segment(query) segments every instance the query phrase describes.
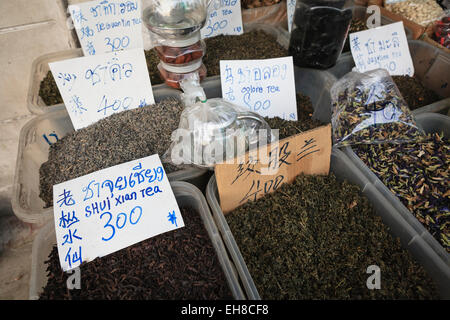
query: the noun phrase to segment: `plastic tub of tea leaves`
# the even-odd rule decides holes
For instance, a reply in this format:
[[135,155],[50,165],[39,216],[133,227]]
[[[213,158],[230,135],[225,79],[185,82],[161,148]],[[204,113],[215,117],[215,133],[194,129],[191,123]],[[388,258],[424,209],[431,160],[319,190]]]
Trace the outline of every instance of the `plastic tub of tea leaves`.
[[[229,59],[260,59],[280,57],[288,55],[287,50],[289,43],[289,36],[286,30],[279,27],[272,26],[259,23],[252,23],[248,24],[244,24],[244,34],[239,36],[218,36],[213,38],[205,39],[207,47],[203,61],[207,69],[207,79],[210,78],[218,79],[220,74],[219,61]],[[30,112],[34,114],[42,114],[53,108],[63,106],[62,99],[54,79],[49,68],[49,63],[64,60],[75,58],[82,57],[83,53],[81,49],[72,49],[44,55],[34,60],[32,64],[29,88],[27,99],[27,105]],[[160,77],[157,67],[159,62],[159,58],[153,50],[147,50],[145,53],[149,73],[152,85],[154,91],[161,88],[169,88]],[[266,37],[267,33],[270,37]]]
[[[407,243],[407,247],[434,278],[441,288],[442,297],[450,298],[450,255],[448,239],[448,220],[444,220],[448,213],[448,174],[449,170],[448,151],[439,149],[435,143],[444,144],[442,138],[434,137],[421,143],[406,143],[397,147],[390,145],[375,147],[366,146],[358,147],[347,147],[342,150],[354,164],[376,188],[393,209],[389,215],[403,218],[408,228],[414,230],[414,237]],[[450,139],[450,117],[437,113],[423,113],[415,116],[418,125],[428,134],[443,134],[443,138]],[[413,207],[415,212],[410,211],[400,199],[397,194]],[[367,165],[367,160],[376,165],[372,171]],[[429,189],[428,196],[420,196]],[[360,158],[357,153],[365,157],[365,162]],[[442,245],[447,241],[447,251]],[[422,170],[421,167],[425,167],[426,177]],[[430,229],[435,233],[435,237],[431,234]],[[442,172],[435,176],[433,172]],[[376,171],[380,174],[380,178],[376,175]],[[379,201],[378,206],[384,205]],[[426,163],[431,163],[427,168]],[[389,187],[384,182],[389,183]],[[420,146],[420,150],[416,147]]]
[[[213,274],[207,275],[219,284],[215,289],[210,286],[204,290],[211,294],[211,290],[216,290],[228,294],[230,299],[234,299],[241,300],[246,298],[240,285],[236,271],[232,263],[229,259],[224,245],[212,216],[205,198],[198,188],[188,183],[175,181],[177,182],[171,182],[171,186],[178,203],[181,209],[186,208],[193,211],[193,215],[198,214],[200,217],[199,223],[203,223],[203,226],[197,226],[191,231],[183,230],[184,228],[170,232],[185,232],[187,233],[179,236],[188,239],[195,235],[195,238],[209,239],[213,247],[208,248],[209,252],[207,265],[210,265],[211,252],[215,252],[217,258],[212,264],[216,270],[211,272],[223,271],[223,275],[217,274]],[[32,252],[32,262],[29,295],[29,300],[37,300],[41,297],[48,282],[47,260],[51,260],[49,257],[54,246],[56,246],[56,239],[54,221],[50,221],[40,230],[33,243]],[[143,245],[147,240],[144,241],[106,256],[95,260],[84,266],[89,270],[83,269],[83,264],[80,268],[81,279],[80,284],[80,290],[74,289],[72,295],[75,299],[78,293],[75,291],[81,291],[86,290],[86,281],[95,286],[95,280],[91,279],[92,271],[89,264],[95,264],[98,259],[109,259],[112,255],[120,254],[130,248]],[[114,276],[107,270],[101,275],[101,267],[97,267],[94,273],[97,276],[105,277],[113,281],[116,277],[123,277],[126,279],[128,275],[135,276],[143,282],[135,285],[145,286],[139,290],[147,288],[148,282],[129,271],[134,263],[130,260],[130,266],[125,273]],[[198,253],[191,253],[195,256],[196,266],[189,266],[197,269],[197,276],[190,275],[191,281],[200,280],[204,281],[206,279],[195,279],[195,277],[203,277],[201,274],[201,258]],[[71,296],[64,294],[68,291],[66,287],[60,288],[55,287],[51,294],[57,295],[54,299],[66,299]],[[164,239],[164,241],[157,241],[158,237],[167,237],[163,234],[148,240],[154,240],[153,245],[172,243],[177,243],[173,238]],[[151,257],[162,253],[153,253],[151,247],[144,250],[149,253],[146,257],[148,263],[154,262]],[[82,294],[82,299],[95,299],[98,292],[94,293],[87,292]],[[106,300],[106,295],[103,288],[100,283],[95,291],[100,290],[102,293],[101,298]],[[64,285],[67,283],[56,280],[51,286]],[[186,282],[188,286],[192,286],[188,277],[180,282]],[[120,294],[116,291],[111,293],[117,300],[122,298],[115,296]],[[151,272],[150,267],[145,267],[145,263],[142,263],[145,269],[145,273]],[[169,256],[160,256],[157,261],[163,261]],[[58,272],[63,272],[59,268],[59,262],[56,262],[56,268]],[[131,256],[135,259],[141,257],[131,252]],[[177,252],[181,255],[185,255],[184,248]],[[175,246],[170,249],[172,254],[176,253]],[[152,273],[157,273],[162,270],[155,268]],[[121,289],[125,292],[130,293],[119,285],[117,289]],[[185,222],[197,223],[197,221],[193,219]],[[192,247],[190,251],[198,251],[198,248]],[[159,289],[149,287],[149,295],[152,290]],[[57,292],[63,291],[64,295],[59,296]],[[125,299],[133,299],[132,294]],[[180,284],[180,287],[184,286],[186,290],[186,284]],[[119,259],[122,266],[124,259]],[[169,290],[166,290],[166,294],[170,295]],[[156,283],[156,281],[150,281],[150,283]],[[181,288],[176,294],[180,294]],[[186,299],[192,298],[187,295]],[[90,278],[90,279],[83,278],[83,276]],[[115,265],[119,269],[122,267]],[[56,271],[55,268],[49,270]],[[204,270],[206,274],[209,270]],[[157,277],[162,277],[162,275],[157,275]],[[171,263],[167,260],[166,264]],[[138,251],[143,252],[140,248]],[[188,260],[185,264],[189,264]],[[181,280],[173,280],[176,282]],[[59,276],[55,274],[56,278]]]
[[[413,77],[403,76],[393,76],[393,79],[406,101],[408,105],[415,115],[428,112],[433,112],[447,114],[450,110],[450,85],[449,81],[450,65],[450,55],[425,42],[417,40],[408,40],[409,48],[413,62],[415,71]],[[338,79],[350,72],[355,65],[351,53],[347,53],[340,56],[335,66],[326,70]]]
[[[402,266],[408,269],[408,272],[416,274],[420,274],[423,278],[417,281],[424,285],[429,286],[433,292],[434,298],[438,297],[436,285],[430,277],[421,266],[414,261],[414,260],[406,250],[401,249],[401,247],[406,248],[411,239],[417,236],[417,232],[410,226],[409,226],[401,216],[391,214],[395,211],[392,205],[386,201],[381,194],[369,181],[365,176],[346,156],[342,151],[334,148],[332,152],[330,173],[334,175],[340,183],[344,183],[343,187],[346,189],[350,186],[341,181],[348,181],[356,186],[350,188],[357,188],[359,187],[362,193],[368,200],[371,204],[381,204],[379,205],[375,205],[376,213],[381,217],[382,223],[375,217],[369,218],[374,220],[369,222],[365,221],[366,217],[359,223],[363,224],[368,223],[366,228],[373,229],[372,222],[377,221],[377,227],[373,228],[375,229],[383,225],[382,237],[387,244],[395,246],[395,250],[388,246],[388,250],[393,250],[393,252],[387,253],[384,255],[380,253],[378,257],[384,261],[373,261],[374,264],[380,263],[384,265],[390,259],[390,255],[399,255],[390,262],[392,266],[398,262],[395,261],[403,261],[400,263],[408,263],[408,267]],[[254,278],[250,272],[245,260],[242,254],[241,250],[246,248],[240,248],[237,243],[226,217],[223,213],[220,206],[218,191],[216,183],[215,176],[212,176],[207,188],[206,197],[209,204],[215,220],[227,248],[230,253],[230,256],[235,265],[242,282],[242,287],[245,289],[248,299],[255,300],[262,299],[257,288],[260,284],[256,284]],[[296,279],[296,284],[292,284],[288,285],[291,289],[305,292],[305,288],[300,284],[302,276],[299,276],[299,279]],[[366,243],[361,243],[356,250],[369,250],[371,254],[383,249],[378,242],[377,247],[374,252],[366,247]],[[319,288],[310,288],[311,292],[304,297],[300,297],[300,299],[313,299],[318,298],[314,292]],[[281,270],[278,267],[277,270],[268,271],[268,273],[264,275],[258,275],[258,279],[264,279],[266,275],[271,278]],[[264,253],[253,252],[257,249],[252,247],[252,251],[255,256],[265,255],[264,254],[272,256],[266,242],[265,246],[266,250]],[[345,265],[350,262],[344,258],[340,258],[339,253],[334,253],[334,259]],[[284,266],[284,263],[275,259],[276,254],[273,259],[268,256],[265,261],[273,260],[270,262],[266,262],[272,266],[277,263]],[[410,288],[405,289],[405,295],[409,294],[414,297],[416,290],[415,286],[411,286]],[[285,236],[289,238],[292,236],[291,228],[286,225],[281,233],[288,232],[289,234]],[[356,204],[354,200],[349,207],[350,210],[355,206],[362,205],[364,208],[364,203],[359,203],[359,201],[365,201],[360,198]],[[357,265],[353,266],[354,268],[355,275],[366,272],[366,270],[359,270]],[[328,250],[321,244],[317,244],[317,248],[313,249],[314,252],[322,250]],[[298,265],[300,262],[293,256],[289,256],[288,261],[295,261],[294,263]],[[290,246],[294,247],[301,246],[302,240],[297,244],[290,241]],[[252,234],[256,237],[262,234],[260,228]],[[343,217],[342,223],[352,221],[353,218]],[[240,226],[242,224],[235,219],[234,220],[234,227]],[[424,244],[423,239],[417,239],[417,242],[420,246]],[[354,294],[354,296],[347,296],[347,298],[354,299],[358,298],[358,294]],[[392,233],[395,237],[399,237],[400,240],[390,238],[389,233]],[[333,230],[340,230],[341,226],[336,226],[337,229],[331,228],[330,232],[333,233]],[[390,274],[388,279],[394,280],[390,277],[400,277],[394,273],[394,275]],[[332,222],[322,220],[322,222],[316,220],[316,223],[330,223]],[[327,208],[330,206],[325,204],[319,207],[322,208]],[[316,269],[309,272],[318,272],[319,264]],[[267,293],[269,289],[259,287]],[[329,292],[333,292],[334,289],[332,284]],[[302,203],[308,204],[308,199],[304,200]],[[364,230],[364,227],[358,227],[359,231]],[[402,285],[408,287],[408,281]],[[364,285],[360,284],[361,287],[364,287],[366,283],[364,279]],[[249,250],[244,250],[248,256]],[[249,222],[248,221],[241,223],[244,225]],[[253,261],[253,268],[255,268],[255,261]],[[332,181],[332,178],[323,178]],[[319,299],[330,298],[325,296]],[[260,272],[264,267],[264,266],[259,268]],[[381,268],[381,273],[383,276],[383,268]],[[365,287],[366,293],[370,291]],[[281,220],[286,221],[286,216]],[[271,240],[276,242],[271,235]],[[281,292],[283,292],[284,288],[280,288]],[[325,182],[326,187],[329,182]],[[245,214],[245,212],[240,212],[240,214]],[[379,232],[377,231],[371,230],[371,232]],[[398,279],[398,281],[403,281],[403,279]],[[371,298],[376,298],[376,296],[371,296]],[[281,298],[283,297],[275,297],[275,299]],[[314,268],[315,264],[310,265]],[[352,189],[354,193],[356,189]],[[285,199],[279,201],[287,201]],[[267,203],[263,205],[271,205]],[[245,239],[245,243],[249,243]],[[388,273],[384,273],[386,277]],[[343,189],[341,194],[344,194]],[[292,228],[298,228],[293,226],[292,226]],[[344,278],[344,285],[346,280]],[[385,227],[386,224],[389,228]],[[354,232],[357,232],[355,228]],[[267,297],[263,297],[265,300]],[[348,189],[345,193],[347,194]],[[290,269],[286,266],[284,267]],[[339,299],[343,297],[338,297]]]
[[[45,208],[46,204],[40,196],[40,167],[48,160],[50,149],[50,145],[55,143],[67,135],[75,132],[74,128],[64,105],[53,108],[49,111],[32,119],[22,127],[19,139],[18,157],[17,155],[12,201],[12,207],[15,214],[18,218],[25,222],[32,223],[43,223],[53,216],[53,206]],[[188,181],[203,190],[205,188],[210,176],[206,170],[190,167],[167,173],[170,181]],[[179,98],[180,91],[166,88],[158,88],[154,90],[154,95],[156,103],[168,98]],[[108,134],[108,129],[102,130],[104,135]],[[121,141],[111,143],[121,144],[127,142]],[[129,112],[134,110],[123,111],[123,114]],[[71,151],[76,156],[77,151]],[[171,133],[167,133],[169,137]]]

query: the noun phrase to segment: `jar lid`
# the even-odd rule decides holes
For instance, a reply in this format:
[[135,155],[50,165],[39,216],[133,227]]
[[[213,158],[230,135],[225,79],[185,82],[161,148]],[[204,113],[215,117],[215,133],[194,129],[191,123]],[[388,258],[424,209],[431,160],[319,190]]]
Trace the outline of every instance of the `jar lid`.
[[202,64],[202,59],[197,59],[199,60],[195,61],[191,64],[190,64],[183,66],[179,66],[169,65],[165,63],[162,61],[160,61],[161,67],[162,67],[166,70],[173,73],[187,73],[192,72],[200,68]]
[[196,32],[192,35],[188,37],[180,39],[166,39],[162,38],[159,40],[160,44],[164,46],[175,47],[186,47],[194,44],[201,40],[200,30]]

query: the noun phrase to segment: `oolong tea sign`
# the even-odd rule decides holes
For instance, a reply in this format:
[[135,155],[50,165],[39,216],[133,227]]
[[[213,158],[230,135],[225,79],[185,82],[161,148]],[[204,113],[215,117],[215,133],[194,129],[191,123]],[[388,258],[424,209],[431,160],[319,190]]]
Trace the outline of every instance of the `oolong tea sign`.
[[380,68],[385,69],[392,75],[408,75],[412,77],[414,74],[414,65],[409,50],[408,43],[403,25],[403,21],[363,31],[349,34],[350,48],[355,64],[356,69],[360,72],[365,72]]
[[245,155],[215,166],[215,172],[221,207],[225,214],[249,201],[255,201],[267,194],[276,191],[283,183],[290,183],[300,174],[329,174],[332,143],[331,138],[331,125],[327,125],[287,138],[258,149],[250,150]]
[[143,49],[133,49],[125,51],[116,52],[100,55],[83,57],[49,63],[50,68],[73,124],[76,130],[83,128],[115,113],[155,103]]
[[95,0],[71,5],[67,8],[71,15],[73,24],[75,28],[85,56],[138,48],[143,48],[141,12],[141,0]]
[[154,236],[183,227],[184,223],[176,200],[158,155],[153,155],[148,157],[132,161],[102,170],[53,186],[54,215],[55,227],[60,263],[64,271],[70,270],[80,265],[124,248]]
[[255,60],[220,60],[220,71],[222,94],[224,99],[240,106],[244,107],[265,117],[279,117],[286,120],[297,120],[297,110],[295,84],[293,61],[292,57],[284,57],[280,58]]

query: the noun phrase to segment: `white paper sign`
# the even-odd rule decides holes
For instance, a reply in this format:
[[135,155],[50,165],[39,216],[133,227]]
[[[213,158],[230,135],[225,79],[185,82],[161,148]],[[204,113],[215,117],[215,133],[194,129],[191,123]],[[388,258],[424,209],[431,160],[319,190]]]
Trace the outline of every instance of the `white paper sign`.
[[82,57],[56,62],[48,63],[73,124],[76,130],[87,126],[101,119],[116,113],[142,106],[154,104],[154,98],[143,49],[134,49],[99,55]]
[[97,0],[71,5],[68,8],[75,28],[85,56],[100,54],[122,50],[126,50],[134,48],[143,48],[141,10],[141,4],[140,0]]
[[61,267],[65,271],[75,268],[81,264],[109,254],[154,236],[183,227],[184,223],[175,197],[158,155],[153,155],[148,157],[132,161],[92,173],[54,186],[53,191],[55,228]]
[[364,72],[380,68],[386,69],[392,75],[405,75],[414,76],[414,67],[410,53],[407,40],[402,22],[398,22],[375,28],[350,34],[350,45],[353,58],[355,62],[355,68],[360,72]]
[[292,22],[295,11],[296,4],[296,0],[287,0],[287,10],[288,28],[289,32],[291,32],[292,28]]
[[279,117],[288,120],[297,120],[297,109],[293,61],[292,57],[284,57],[280,58],[256,60],[220,60],[220,70],[222,93],[224,99],[236,104],[247,108],[251,111],[256,112],[263,116],[274,117]]
[[223,34],[226,35],[239,35],[243,34],[243,29],[241,9],[241,2],[238,0],[213,0],[209,6],[208,9],[207,19],[205,25],[201,30],[201,38],[208,38]]

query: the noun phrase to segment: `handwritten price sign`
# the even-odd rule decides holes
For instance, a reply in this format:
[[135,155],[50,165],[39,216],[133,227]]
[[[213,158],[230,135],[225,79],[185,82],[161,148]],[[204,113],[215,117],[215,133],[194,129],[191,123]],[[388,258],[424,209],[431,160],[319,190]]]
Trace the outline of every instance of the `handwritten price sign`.
[[50,63],[49,65],[75,129],[78,130],[112,114],[146,105],[155,104],[143,49],[133,49],[125,51],[115,52],[101,55],[89,56]]
[[242,17],[241,10],[241,2],[237,0],[213,0],[208,8],[207,18],[205,26],[201,30],[201,34],[202,38],[208,38],[223,34],[228,35],[239,35],[243,33]]
[[356,67],[359,72],[365,72],[381,68],[385,69],[392,75],[405,75],[414,76],[414,67],[410,53],[406,36],[402,22],[398,22],[375,28],[350,34],[349,40],[352,54]]
[[281,58],[256,60],[220,60],[220,71],[222,91],[222,95],[224,99],[258,113],[263,116],[274,117],[279,117],[288,120],[297,120],[297,110],[295,84],[293,62],[292,57],[285,57]]
[[233,164],[223,163],[215,166],[215,172],[219,194],[221,207],[224,213],[228,213],[248,201],[255,201],[267,194],[276,191],[282,184],[292,182],[300,173],[311,174],[328,174],[330,166],[330,160],[332,144],[331,139],[331,124],[284,139],[276,143],[248,152],[243,159],[236,158]]
[[63,271],[71,270],[84,262],[88,262],[162,233],[183,227],[184,223],[174,195],[158,155],[153,155],[148,157],[128,162],[53,186],[54,202],[54,217],[60,262]]
[[143,48],[141,12],[141,4],[140,0],[97,0],[71,5],[68,8],[75,28],[85,56],[138,48]]

